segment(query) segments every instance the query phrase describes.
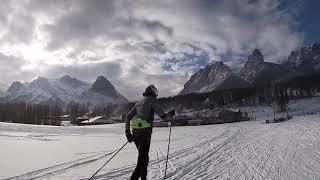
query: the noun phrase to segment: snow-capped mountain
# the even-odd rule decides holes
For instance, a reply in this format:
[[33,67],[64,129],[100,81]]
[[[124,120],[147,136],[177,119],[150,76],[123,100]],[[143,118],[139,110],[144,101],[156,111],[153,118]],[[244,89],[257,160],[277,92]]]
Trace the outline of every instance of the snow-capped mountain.
[[16,81],[14,82],[13,82],[7,91],[7,93],[12,93],[13,94],[18,92],[19,91],[24,89],[25,88],[23,84],[21,82],[17,81]]
[[93,84],[90,90],[93,92],[99,93],[107,96],[114,97],[118,97],[120,96],[118,92],[117,92],[115,88],[105,77],[101,76],[99,76],[95,82]]
[[306,74],[319,73],[320,71],[320,42],[317,42],[307,47],[303,47],[297,50],[291,52],[291,53],[288,58],[284,61],[281,63],[285,66],[293,69],[299,73],[302,74]]
[[[86,103],[96,104],[113,103],[115,104],[128,102],[128,100],[119,93],[116,90],[109,81],[105,78],[101,76],[97,78],[96,82],[92,85],[88,83],[66,75],[58,79],[50,79],[42,77],[39,77],[31,82],[22,83],[17,81],[12,83],[7,91],[7,95],[6,100],[10,102],[22,102],[35,103],[56,104],[60,106],[64,106],[71,102]],[[101,89],[97,92],[93,91],[92,89],[97,82],[103,87],[108,87],[112,86],[112,88],[107,88]],[[101,81],[102,78],[105,81]]]
[[239,74],[241,70],[244,66],[246,62],[247,59],[241,59],[234,61],[230,62],[227,64],[225,65],[228,65],[232,71],[233,72],[236,74]]
[[243,80],[239,77],[234,74],[229,67],[224,64],[220,61],[217,61],[205,67],[205,69],[202,69],[196,73],[192,75],[189,81],[185,83],[184,88],[180,93],[180,95],[192,93],[198,93],[209,92],[214,90],[218,90],[236,88],[244,88],[250,86],[247,82]]
[[5,93],[4,92],[0,90],[0,102],[1,100],[1,99],[5,97]]
[[97,103],[95,104],[102,104],[107,102],[111,102],[115,104],[125,103],[129,101],[117,91],[110,81],[109,81],[103,76],[99,76],[93,84],[90,89],[85,91],[81,93],[81,101],[84,102],[88,102],[93,101]]
[[262,54],[259,49],[255,49],[248,57],[248,58],[244,66],[240,71],[240,75],[243,79],[252,84],[264,84],[273,80],[292,77],[294,73],[294,72],[289,69],[285,68],[281,65],[273,63],[268,62],[264,62],[264,59]]

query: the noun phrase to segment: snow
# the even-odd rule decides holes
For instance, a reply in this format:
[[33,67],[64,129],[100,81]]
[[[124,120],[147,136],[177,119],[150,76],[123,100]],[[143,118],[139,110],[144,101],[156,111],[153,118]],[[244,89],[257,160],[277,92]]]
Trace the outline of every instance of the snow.
[[[128,100],[117,92],[118,97],[111,97],[98,93],[90,91],[91,85],[89,83],[66,76],[59,79],[50,79],[39,77],[31,82],[26,82],[22,84],[19,82],[14,82],[11,86],[12,90],[8,93],[7,100],[12,101],[23,101],[31,103],[41,103],[46,101],[50,101],[51,98],[57,98],[65,104],[72,102],[76,102],[85,104],[89,102],[93,104],[100,104],[111,103],[118,104],[126,102]],[[0,96],[1,98],[1,91]]]
[[[202,126],[195,126],[173,127],[168,168],[168,179],[285,179],[318,179],[320,175],[320,98],[301,99],[291,103],[291,114],[295,115],[291,120],[279,123],[265,124],[264,121],[270,117],[265,116],[272,111],[266,111],[261,107],[245,107],[253,111],[252,115],[257,116],[257,120],[236,123]],[[6,178],[13,179],[87,179],[99,168],[103,165],[113,152],[123,145],[126,141],[124,133],[124,124],[116,124],[79,127],[75,126],[63,127],[40,126],[4,123],[0,123],[0,179]],[[96,175],[96,179],[129,179],[130,175],[134,169],[137,157],[137,151],[133,143],[126,146],[112,161]],[[150,156],[148,179],[163,179],[169,128],[154,128],[149,156]]]
[[111,124],[113,123],[112,119],[103,117],[104,116],[98,116],[93,118],[92,118],[88,120],[87,120],[80,122],[84,124],[89,123],[100,123]]
[[0,98],[5,96],[5,94],[0,88]]

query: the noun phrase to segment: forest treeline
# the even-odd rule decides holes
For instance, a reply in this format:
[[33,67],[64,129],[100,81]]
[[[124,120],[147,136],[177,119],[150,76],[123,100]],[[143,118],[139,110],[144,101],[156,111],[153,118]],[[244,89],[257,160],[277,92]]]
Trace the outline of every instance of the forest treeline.
[[[240,106],[255,105],[265,105],[275,107],[279,111],[286,111],[288,108],[288,102],[293,99],[316,96],[320,91],[320,74],[313,75],[297,77],[293,79],[285,81],[271,82],[267,84],[247,88],[237,89],[221,90],[199,94],[195,93],[158,99],[165,109],[174,109],[178,112],[180,112],[184,109],[193,109],[197,110],[206,109],[212,109],[231,104],[235,104]],[[7,122],[33,124],[60,125],[62,115],[69,114],[72,119],[86,115],[93,117],[101,115],[107,117],[112,115],[119,116],[129,111],[134,106],[133,102],[127,104],[117,105],[106,104],[98,106],[93,106],[86,104],[71,103],[66,107],[60,107],[57,105],[51,106],[43,104],[28,104],[23,102],[17,103],[8,103],[0,103],[0,121]]]

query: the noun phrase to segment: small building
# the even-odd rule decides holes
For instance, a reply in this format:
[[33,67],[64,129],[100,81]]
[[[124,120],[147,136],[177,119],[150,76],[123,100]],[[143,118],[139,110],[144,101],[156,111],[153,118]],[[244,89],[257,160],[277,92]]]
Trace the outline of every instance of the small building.
[[62,115],[61,117],[60,115],[61,121],[70,121],[71,123],[72,119],[71,115]]
[[83,121],[79,124],[84,125],[95,125],[108,124],[112,124],[115,122],[110,118],[109,118],[102,116],[98,116],[93,118],[92,118],[88,120]]
[[80,122],[87,121],[90,119],[88,116],[80,116],[82,117],[78,117],[74,119],[71,123],[76,125],[80,125],[82,123]]
[[[185,116],[175,116],[172,121],[172,126],[186,126],[188,125],[188,121],[191,120],[192,120],[192,118]],[[156,127],[168,127],[168,122],[167,122],[163,120],[159,118],[161,117],[154,119],[153,126]]]
[[213,116],[211,117],[203,117],[201,118],[202,120],[203,125],[208,125],[215,124],[219,123],[219,121],[218,117]]
[[153,127],[168,127],[168,122],[165,122],[161,120],[157,120],[153,122]]
[[72,120],[72,119],[71,115],[61,115],[60,118],[60,125],[63,126],[66,124],[71,124]]
[[70,126],[71,124],[71,122],[69,121],[61,121],[61,126]]
[[49,125],[60,126],[61,124],[61,116],[45,116],[41,117],[39,122],[36,124]]
[[176,116],[175,118],[174,116],[173,125],[178,126],[184,126],[188,125],[188,121],[193,119],[191,117],[183,116]]
[[201,119],[196,119],[194,120],[188,120],[188,125],[193,126],[201,125],[203,122]]
[[218,114],[219,123],[223,123],[240,122],[242,119],[242,112],[241,114],[240,110],[224,109],[222,109]]

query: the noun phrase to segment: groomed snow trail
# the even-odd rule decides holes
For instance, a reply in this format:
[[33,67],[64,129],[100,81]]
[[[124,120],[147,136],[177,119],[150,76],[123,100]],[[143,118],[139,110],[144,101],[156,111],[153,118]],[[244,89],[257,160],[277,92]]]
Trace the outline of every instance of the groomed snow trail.
[[89,156],[84,158],[82,158],[68,162],[60,164],[50,167],[38,170],[24,174],[9,178],[8,179],[8,180],[19,179],[37,179],[45,177],[48,177],[63,173],[63,172],[76,168],[87,165],[87,164],[96,162],[96,161],[108,156],[114,152],[107,153],[103,152],[105,153],[100,153],[96,155]]
[[[194,174],[189,174],[195,170],[203,164],[206,160],[213,158],[213,155],[220,150],[234,139],[239,133],[241,129],[235,128],[228,128],[223,133],[217,136],[195,144],[192,144],[192,146],[186,148],[175,150],[177,151],[171,150],[169,158],[169,164],[167,172],[167,178],[170,179],[184,179],[182,178],[190,179],[190,177],[194,177]],[[157,149],[153,144],[151,150],[151,156],[149,166],[149,179],[164,179],[164,172],[166,156],[166,151],[161,150],[159,147]],[[128,167],[111,170],[111,171],[97,176],[96,179],[124,179],[129,178],[135,165],[133,165]]]
[[[286,122],[274,124],[265,124],[262,122],[245,122],[232,124],[226,128],[224,132],[214,137],[208,137],[201,142],[194,143],[193,146],[186,148],[171,150],[170,159],[170,165],[168,169],[168,179],[201,179],[205,180],[210,179],[239,179],[243,180],[266,179],[320,179],[320,117],[318,113],[317,115],[301,116]],[[164,173],[165,153],[165,148],[153,145],[151,152],[151,159],[149,167],[149,179],[163,179]],[[101,174],[96,179],[128,179],[134,167],[134,165],[123,168],[117,168]]]
[[[270,124],[265,124],[261,121],[253,121],[229,124],[187,127],[173,127],[172,139],[167,174],[167,179],[183,179],[187,180],[194,179],[238,179],[242,180],[269,179],[320,179],[320,114],[312,114],[314,115],[298,116],[286,122]],[[119,130],[119,144],[116,146],[112,143],[108,145],[109,149],[105,152],[99,151],[93,147],[90,151],[78,151],[80,158],[63,162],[54,166],[49,166],[25,173],[18,174],[4,178],[15,179],[88,179],[92,173],[103,164],[124,140],[123,137],[123,128],[121,124],[113,127]],[[95,179],[129,179],[134,168],[137,156],[136,150],[133,144],[129,144],[125,149],[100,172],[96,175]],[[163,179],[165,163],[168,134],[168,128],[155,128],[153,133],[152,142],[150,150],[150,161],[148,171],[148,179]],[[93,137],[107,141],[109,136],[98,136],[94,133]],[[79,136],[78,138],[87,138],[92,135],[86,133],[83,137]],[[3,136],[0,135],[0,139],[5,138],[10,140],[13,137]],[[46,141],[43,143],[59,143],[59,141]],[[12,167],[19,166],[18,164],[11,164]],[[2,153],[1,159],[6,158]],[[0,174],[5,173],[0,169]],[[95,130],[90,128],[90,132]]]

